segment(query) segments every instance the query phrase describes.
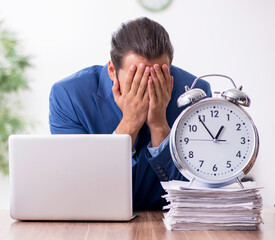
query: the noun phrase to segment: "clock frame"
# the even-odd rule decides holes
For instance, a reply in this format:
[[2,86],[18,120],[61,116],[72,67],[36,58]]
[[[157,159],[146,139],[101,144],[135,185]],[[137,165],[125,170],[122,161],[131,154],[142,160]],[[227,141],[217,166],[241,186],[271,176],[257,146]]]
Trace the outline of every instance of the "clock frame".
[[[242,92],[242,86],[238,90],[233,80],[228,76],[217,74],[212,74],[199,77],[195,79],[190,89],[186,85],[186,92],[178,98],[178,107],[189,105],[186,109],[183,110],[174,123],[170,135],[170,150],[173,162],[183,176],[190,180],[190,185],[194,183],[209,187],[221,187],[237,182],[242,188],[241,180],[252,168],[256,160],[259,149],[259,137],[257,129],[252,119],[242,106],[246,107],[250,106],[250,99],[246,94]],[[194,114],[188,118],[193,122],[192,116],[197,116],[199,111],[197,111],[197,115],[193,113],[195,109],[198,109],[203,106],[207,106],[207,104],[220,106],[219,104],[226,106],[230,109],[235,109],[242,117],[242,122],[247,122],[249,126],[245,126],[246,132],[250,128],[250,133],[253,138],[249,155],[245,161],[242,159],[244,163],[239,167],[232,170],[225,174],[219,172],[211,175],[219,175],[218,178],[203,176],[197,165],[197,169],[193,166],[194,169],[191,168],[186,156],[184,158],[184,146],[179,143],[179,138],[177,138],[179,131],[185,131],[183,126],[178,125],[192,113]],[[220,98],[205,98],[206,96],[203,90],[195,88],[194,87],[197,81],[202,77],[218,76],[230,79],[234,87],[222,93]],[[205,141],[213,141],[214,144],[221,144],[216,141],[227,141],[225,140],[218,140],[218,137],[225,127],[224,120],[216,120],[220,125],[219,130],[215,137],[199,117],[198,121],[204,126],[205,130],[207,130],[211,137],[209,140],[202,140]],[[198,146],[195,151],[200,151],[201,144],[198,140]],[[215,145],[218,152],[222,150],[222,147],[219,151],[218,145]],[[201,163],[201,167],[205,160],[199,160]],[[231,144],[227,150],[230,151],[230,147],[235,145]],[[206,170],[203,174],[210,175]],[[232,124],[227,122],[227,128]],[[178,149],[178,146],[181,146],[182,150]],[[198,139],[189,139],[193,141]],[[193,132],[190,128],[189,132]],[[197,125],[195,129],[197,132]],[[188,159],[190,163],[192,160]],[[216,168],[212,170],[217,171]],[[195,168],[198,172],[194,171]],[[192,159],[193,157],[193,151],[192,153]],[[220,161],[225,161],[224,159]]]

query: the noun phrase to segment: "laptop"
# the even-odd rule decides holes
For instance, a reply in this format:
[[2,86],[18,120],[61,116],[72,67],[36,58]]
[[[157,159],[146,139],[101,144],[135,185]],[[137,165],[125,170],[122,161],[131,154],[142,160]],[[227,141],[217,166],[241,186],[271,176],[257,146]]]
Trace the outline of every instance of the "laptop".
[[133,214],[132,209],[132,168],[131,137],[128,135],[101,135],[46,135],[42,136],[38,135],[11,135],[9,139],[10,185],[10,214],[13,219],[18,220],[93,221],[126,221],[132,219]]

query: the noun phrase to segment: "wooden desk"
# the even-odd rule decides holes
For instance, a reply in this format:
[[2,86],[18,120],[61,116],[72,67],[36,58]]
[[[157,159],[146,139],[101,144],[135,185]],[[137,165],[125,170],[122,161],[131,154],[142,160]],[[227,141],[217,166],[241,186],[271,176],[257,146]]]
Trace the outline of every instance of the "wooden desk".
[[275,212],[274,208],[269,210],[264,210],[262,214],[265,224],[261,224],[259,231],[167,231],[162,221],[162,211],[152,212],[140,212],[136,218],[129,222],[25,222],[15,221],[10,218],[8,210],[0,210],[0,240],[31,240],[35,239],[40,240],[60,240],[82,240],[94,239],[98,240],[109,239],[115,240],[132,239],[140,239],[144,240],[148,239],[153,240],[170,239],[198,239],[202,240],[215,239],[229,240],[247,239],[252,240],[261,239],[270,240],[275,239]]

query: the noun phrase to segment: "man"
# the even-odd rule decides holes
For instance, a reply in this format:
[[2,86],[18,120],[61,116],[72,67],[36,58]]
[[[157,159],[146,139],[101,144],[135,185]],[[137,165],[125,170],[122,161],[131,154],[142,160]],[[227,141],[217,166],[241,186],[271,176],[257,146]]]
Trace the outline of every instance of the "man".
[[[132,155],[133,189],[134,209],[160,209],[166,202],[160,197],[165,193],[159,182],[175,179],[185,180],[173,163],[169,149],[169,132],[175,120],[184,108],[178,109],[176,103],[177,99],[184,91],[185,85],[191,86],[195,78],[194,76],[181,69],[171,65],[173,57],[173,49],[167,32],[161,25],[147,18],[140,18],[122,24],[120,28],[112,35],[111,59],[106,66],[93,66],[82,70],[54,84],[50,94],[50,110],[49,119],[51,134],[130,134],[133,145]],[[211,94],[210,85],[201,79],[196,86],[203,89],[209,97]]]

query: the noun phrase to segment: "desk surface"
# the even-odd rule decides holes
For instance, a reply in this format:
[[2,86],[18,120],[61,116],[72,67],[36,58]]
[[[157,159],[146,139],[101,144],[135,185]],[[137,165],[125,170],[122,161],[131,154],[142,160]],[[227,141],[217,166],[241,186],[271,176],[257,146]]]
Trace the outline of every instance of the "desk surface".
[[264,222],[260,227],[258,231],[167,231],[162,221],[163,212],[159,211],[139,212],[136,218],[129,222],[27,222],[15,221],[10,218],[8,210],[0,210],[0,239],[15,240],[29,240],[36,239],[43,240],[45,239],[50,240],[52,239],[57,240],[61,239],[68,240],[110,239],[114,240],[133,239],[150,239],[154,240],[169,239],[169,240],[176,239],[201,239],[205,240],[212,239],[233,240],[243,239],[241,240],[250,239],[248,240],[264,239],[268,240],[275,239],[275,210],[271,209],[269,210],[265,209],[262,214]]

